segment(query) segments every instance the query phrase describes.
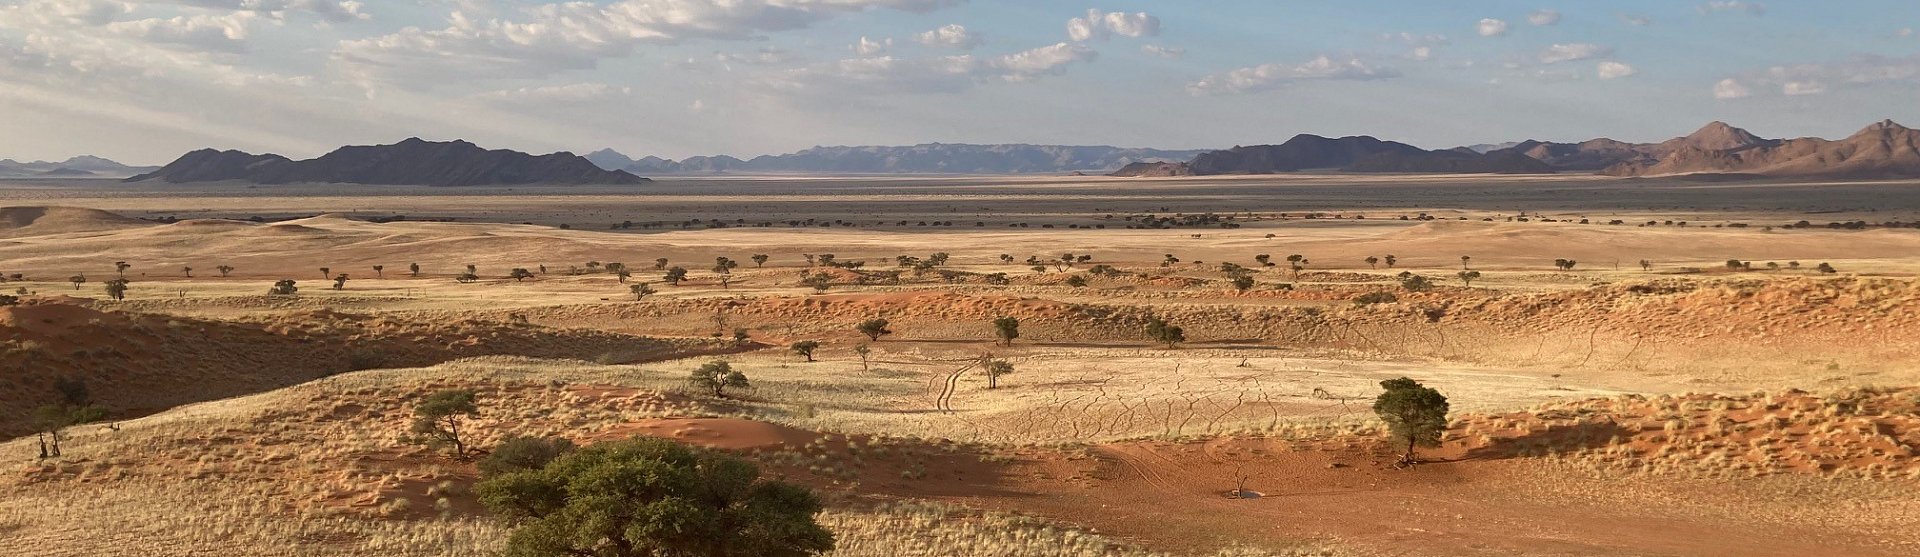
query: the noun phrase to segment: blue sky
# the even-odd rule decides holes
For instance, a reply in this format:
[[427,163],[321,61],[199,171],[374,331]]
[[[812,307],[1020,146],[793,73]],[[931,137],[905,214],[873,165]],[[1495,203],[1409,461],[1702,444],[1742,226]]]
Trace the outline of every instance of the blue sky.
[[1497,0],[1476,2],[1284,0],[607,0],[559,3],[532,0],[0,0],[0,130],[0,158],[60,158],[84,152],[151,164],[206,146],[313,156],[340,144],[392,142],[412,135],[536,151],[618,149],[631,155],[759,154],[791,151],[815,145],[1025,142],[1195,148],[1278,142],[1298,133],[1369,134],[1434,148],[1532,138],[1656,140],[1683,134],[1711,120],[1725,120],[1765,136],[1843,136],[1877,119],[1920,120],[1920,3],[1907,0]]

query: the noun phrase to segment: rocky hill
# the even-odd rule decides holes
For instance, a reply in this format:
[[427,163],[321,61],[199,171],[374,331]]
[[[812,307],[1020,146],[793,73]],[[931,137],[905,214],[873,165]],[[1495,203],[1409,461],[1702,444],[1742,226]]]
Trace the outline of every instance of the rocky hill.
[[[908,146],[850,146],[816,147],[789,154],[760,156],[745,160],[725,155],[692,157],[678,161],[647,156],[621,168],[632,172],[648,174],[693,174],[727,172],[769,172],[883,174],[941,173],[970,174],[1060,173],[1078,171],[1110,171],[1137,162],[1185,161],[1202,152],[1111,147],[1010,144],[990,145],[933,143]],[[602,157],[616,163],[612,157]]]
[[1364,157],[1344,169],[1351,172],[1464,174],[1469,173],[1519,174],[1547,174],[1556,172],[1553,167],[1539,160],[1520,153],[1506,151],[1483,154],[1448,150],[1412,154],[1394,153],[1381,153]]
[[544,184],[639,184],[648,180],[621,170],[603,170],[585,158],[564,152],[538,156],[511,150],[486,150],[466,141],[434,142],[411,138],[394,145],[345,146],[316,159],[295,161],[279,155],[205,149],[191,152],[160,169],[129,178],[128,182],[155,181],[174,183],[233,180],[265,184],[314,183],[449,186]]
[[41,161],[21,162],[10,159],[0,160],[0,177],[124,177],[154,170],[157,167],[139,167],[131,166],[107,159],[88,155],[83,155],[70,158],[63,161]]
[[1301,134],[1282,144],[1247,146],[1201,154],[1189,163],[1191,173],[1199,175],[1243,174],[1264,174],[1316,169],[1338,170],[1356,172],[1452,173],[1552,173],[1553,169],[1537,160],[1507,151],[1480,154],[1469,148],[1439,151],[1429,151],[1406,144],[1381,140],[1368,136],[1333,138]]
[[1859,179],[1920,177],[1920,132],[1888,120],[1871,125],[1842,140],[1803,138],[1784,140],[1763,140],[1735,128],[1717,129],[1712,125],[1693,136],[1659,144],[1670,149],[1657,157],[1646,157],[1619,163],[1605,169],[1606,174],[1618,176],[1652,176],[1694,174],[1731,174],[1769,176],[1849,178]]
[[1106,175],[1120,177],[1159,177],[1190,176],[1194,173],[1188,164],[1180,162],[1137,162],[1125,166],[1118,170]]

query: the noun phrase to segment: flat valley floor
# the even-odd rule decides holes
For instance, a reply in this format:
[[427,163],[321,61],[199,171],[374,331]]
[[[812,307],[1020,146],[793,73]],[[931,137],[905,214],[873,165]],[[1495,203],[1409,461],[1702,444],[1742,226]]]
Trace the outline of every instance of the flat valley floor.
[[[471,388],[480,392],[479,446],[513,435],[558,435],[583,443],[650,434],[738,453],[825,496],[841,556],[1910,555],[1920,551],[1920,243],[1920,182],[1826,183],[1619,179],[1590,177],[1324,175],[1147,179],[1092,177],[741,177],[672,179],[631,187],[424,188],[332,185],[128,184],[96,180],[0,182],[0,289],[22,303],[0,309],[0,537],[40,555],[475,555],[501,548],[507,529],[488,518],[471,495],[474,463],[402,442],[412,403],[436,389]],[[1454,418],[1443,443],[1402,468],[1369,409],[1380,381],[1407,375],[1448,395]],[[111,421],[70,428],[60,459],[36,459],[31,409],[58,400],[56,381],[81,381]],[[689,371],[718,358],[749,375],[753,387],[723,400],[686,388]],[[1153,318],[1183,327],[1186,340],[1168,347],[1145,333]],[[988,356],[1015,366],[993,386],[973,364]],[[997,344],[991,320],[1018,318],[1020,338]],[[885,318],[891,334],[869,339],[855,325]],[[296,295],[266,295],[283,278],[297,281]],[[104,285],[125,278],[126,299],[110,300]],[[810,362],[789,345],[819,341]]]

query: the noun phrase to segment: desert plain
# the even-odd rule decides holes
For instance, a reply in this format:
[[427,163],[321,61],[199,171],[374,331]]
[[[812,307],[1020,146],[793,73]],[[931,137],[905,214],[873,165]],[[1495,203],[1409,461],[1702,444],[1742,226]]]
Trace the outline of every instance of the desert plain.
[[[468,433],[481,448],[512,435],[562,436],[580,445],[644,434],[736,453],[825,497],[838,556],[1911,555],[1920,551],[1920,461],[1920,182],[1733,181],[1556,176],[1295,175],[1173,178],[733,176],[618,186],[428,188],[348,185],[126,184],[103,180],[0,180],[0,291],[18,299],[0,318],[0,552],[42,555],[481,555],[501,548],[507,531],[474,501],[475,463],[403,441],[413,403],[437,389],[474,389],[481,410]],[[1382,380],[1407,376],[1447,394],[1453,412],[1442,442],[1406,467],[1369,408]],[[38,458],[28,415],[77,381],[109,419],[67,429],[60,458]],[[751,385],[719,397],[688,387],[688,372],[717,359],[746,374]],[[1181,327],[1185,339],[1170,343],[1146,333],[1154,320]],[[992,321],[1017,318],[1019,337],[1001,343]],[[1011,363],[1012,372],[989,379],[982,358]],[[874,339],[856,328],[877,318],[889,332]],[[296,294],[267,294],[283,278],[297,281]],[[124,300],[110,299],[104,285],[125,278]]]

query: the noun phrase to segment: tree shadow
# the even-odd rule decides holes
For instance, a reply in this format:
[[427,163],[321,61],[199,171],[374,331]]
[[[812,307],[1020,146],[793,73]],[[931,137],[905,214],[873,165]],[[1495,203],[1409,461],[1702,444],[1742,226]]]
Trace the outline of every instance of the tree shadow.
[[1562,454],[1609,446],[1617,439],[1630,437],[1634,432],[1611,420],[1583,422],[1571,425],[1550,425],[1544,429],[1532,431],[1516,436],[1494,437],[1488,445],[1468,450],[1459,460],[1496,460],[1527,456]]

